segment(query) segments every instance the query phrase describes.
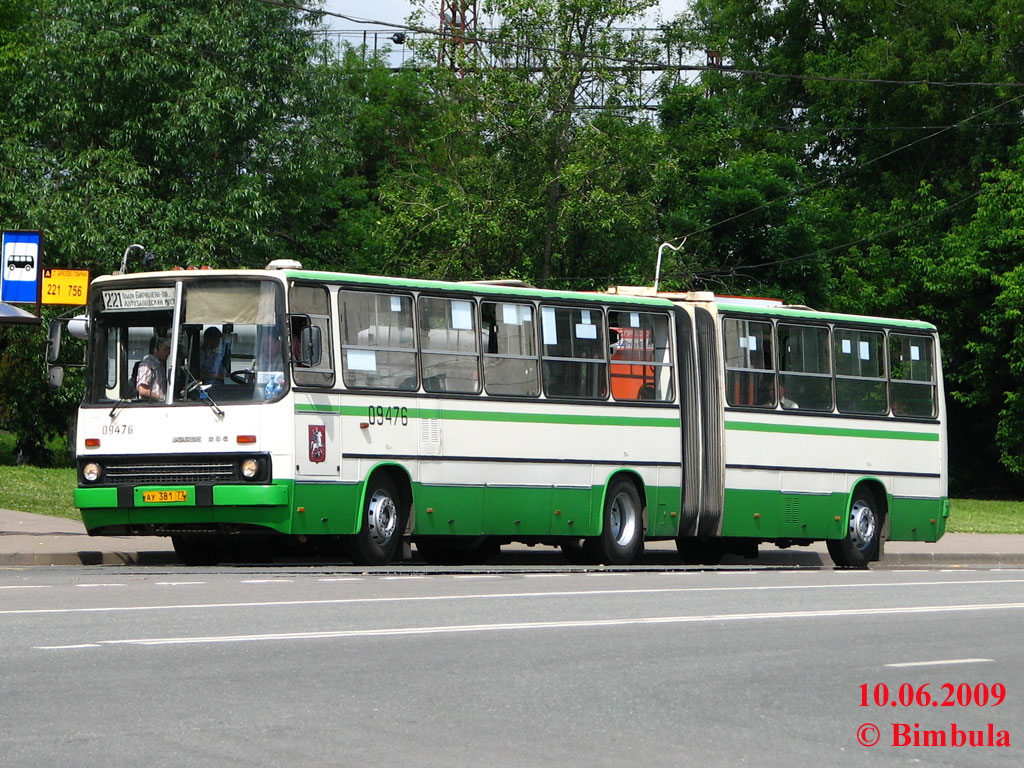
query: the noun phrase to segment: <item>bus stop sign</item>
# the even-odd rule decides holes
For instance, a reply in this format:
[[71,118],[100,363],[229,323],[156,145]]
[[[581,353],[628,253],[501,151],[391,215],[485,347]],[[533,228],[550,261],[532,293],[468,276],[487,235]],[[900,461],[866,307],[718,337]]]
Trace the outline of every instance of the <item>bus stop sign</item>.
[[83,305],[87,303],[90,272],[86,269],[44,269],[42,281],[42,304],[70,305]]
[[0,264],[2,287],[0,291],[0,301],[16,303],[39,303],[40,263],[42,251],[42,233],[37,231],[4,231],[2,235],[2,260]]

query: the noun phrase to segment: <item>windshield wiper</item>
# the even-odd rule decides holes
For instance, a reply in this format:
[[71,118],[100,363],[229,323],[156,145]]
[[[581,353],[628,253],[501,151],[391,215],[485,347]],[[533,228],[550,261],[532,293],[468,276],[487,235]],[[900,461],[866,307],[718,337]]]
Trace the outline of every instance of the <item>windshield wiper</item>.
[[208,404],[214,411],[218,417],[224,417],[224,412],[210,396],[207,391],[213,384],[201,384],[199,387],[200,392],[199,396],[199,400]]
[[218,417],[224,417],[224,412],[209,395],[207,391],[213,384],[205,384],[197,378],[186,368],[181,368],[191,381],[186,388],[186,394],[189,398],[198,390],[199,392],[198,399],[210,406]]
[[122,398],[117,401],[114,405],[109,413],[109,418],[114,418],[117,412],[130,402],[131,400]]

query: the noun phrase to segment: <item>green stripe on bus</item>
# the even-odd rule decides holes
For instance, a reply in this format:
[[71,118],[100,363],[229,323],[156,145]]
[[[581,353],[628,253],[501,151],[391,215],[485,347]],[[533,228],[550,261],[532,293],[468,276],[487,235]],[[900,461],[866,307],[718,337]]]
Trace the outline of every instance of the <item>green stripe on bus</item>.
[[938,433],[869,429],[858,429],[835,427],[821,427],[793,424],[760,423],[727,421],[724,426],[727,430],[827,436],[848,437],[938,442],[940,438]]
[[[409,418],[435,418],[454,421],[466,421],[595,425],[678,428],[680,423],[679,418],[613,416],[603,416],[559,413],[553,414],[503,412],[491,412],[464,410],[457,411],[409,407],[402,412]],[[296,413],[338,413],[344,416],[369,417],[369,406],[341,406],[310,404],[295,404]]]

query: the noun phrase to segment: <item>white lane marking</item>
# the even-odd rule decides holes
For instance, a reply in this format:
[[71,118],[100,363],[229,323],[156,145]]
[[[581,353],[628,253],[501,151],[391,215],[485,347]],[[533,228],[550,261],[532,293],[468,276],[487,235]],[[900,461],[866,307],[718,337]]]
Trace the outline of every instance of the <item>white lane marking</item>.
[[52,585],[2,585],[0,589],[39,589],[52,588]]
[[323,582],[342,582],[361,581],[365,580],[363,578],[355,577],[337,577],[335,578],[319,578],[318,581]]
[[571,574],[563,573],[528,573],[523,575],[524,578],[566,578]]
[[283,583],[293,583],[294,579],[274,578],[268,579],[258,579],[240,580],[239,583],[248,584]]
[[[571,629],[739,621],[852,617],[914,614],[973,612],[980,611],[1024,609],[1024,602],[1012,603],[899,607],[870,609],[838,609],[832,610],[673,616],[590,620],[412,627],[240,635],[125,639],[96,641],[95,645],[131,645],[136,646],[205,644],[283,640],[327,639],[446,634],[460,633],[552,629]],[[40,650],[60,650],[82,646],[36,646]]]
[[187,581],[185,582],[156,582],[155,585],[160,586],[172,586],[195,585],[202,585],[208,583],[204,581]]
[[466,580],[499,579],[504,578],[502,575],[496,574],[466,574],[462,575],[454,575],[453,579]]
[[54,649],[54,650],[58,649],[62,650],[69,649],[92,648],[102,647],[96,643],[85,643],[83,644],[56,646],[38,647],[35,649],[48,649],[46,650]]
[[[86,613],[264,607],[285,607],[373,603],[427,602],[502,599],[545,598],[592,596],[610,596],[765,591],[884,588],[912,586],[955,586],[975,584],[1008,584],[1024,582],[1023,579],[909,582],[882,582],[871,584],[843,584],[710,587],[677,587],[622,589],[517,592],[471,594],[466,595],[450,594],[415,596],[276,601],[253,601],[225,603],[64,608],[25,609],[0,610],[0,615]],[[427,579],[426,575],[402,577],[382,577],[382,579]]]
[[939,665],[952,665],[963,664],[984,663],[993,662],[993,659],[973,658],[965,659],[954,659],[927,661],[896,663],[887,664],[883,666],[896,668],[917,667]]
[[109,587],[117,587],[128,586],[123,583],[93,583],[89,584],[76,584],[72,586],[80,588]]

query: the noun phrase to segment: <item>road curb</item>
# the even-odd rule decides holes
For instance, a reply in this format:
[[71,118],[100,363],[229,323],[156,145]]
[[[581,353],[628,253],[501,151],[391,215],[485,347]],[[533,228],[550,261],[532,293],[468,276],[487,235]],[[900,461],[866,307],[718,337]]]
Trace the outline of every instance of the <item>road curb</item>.
[[175,553],[170,551],[110,552],[84,550],[75,552],[49,553],[0,553],[0,566],[53,566],[106,565],[182,565]]

